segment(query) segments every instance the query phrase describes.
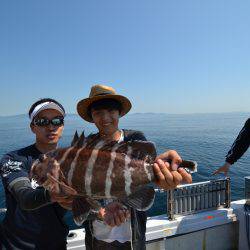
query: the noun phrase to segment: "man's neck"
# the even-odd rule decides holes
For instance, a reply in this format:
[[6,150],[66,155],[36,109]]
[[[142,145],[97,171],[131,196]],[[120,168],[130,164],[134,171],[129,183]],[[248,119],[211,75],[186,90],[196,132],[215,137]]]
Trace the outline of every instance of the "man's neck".
[[38,150],[42,153],[46,153],[53,150],[57,148],[57,144],[45,144],[37,142],[36,141],[35,145]]

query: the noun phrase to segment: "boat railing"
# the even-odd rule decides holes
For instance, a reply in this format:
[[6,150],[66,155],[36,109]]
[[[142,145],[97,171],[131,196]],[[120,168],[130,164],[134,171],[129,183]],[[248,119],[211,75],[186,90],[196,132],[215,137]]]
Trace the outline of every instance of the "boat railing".
[[230,178],[223,178],[225,179],[213,180],[183,185],[178,186],[177,188],[169,191],[167,191],[167,214],[169,219],[172,220],[181,215],[185,215],[192,214],[207,210],[215,209],[223,207],[230,208],[231,198]]

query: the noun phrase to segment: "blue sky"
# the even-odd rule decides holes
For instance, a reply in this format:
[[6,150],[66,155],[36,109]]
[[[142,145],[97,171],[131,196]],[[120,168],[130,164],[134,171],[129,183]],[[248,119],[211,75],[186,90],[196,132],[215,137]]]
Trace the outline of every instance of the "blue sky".
[[133,103],[132,112],[200,113],[219,112],[250,111],[250,14],[250,1],[220,0],[201,1],[197,0],[135,0],[90,1],[80,0],[69,1],[57,0],[1,0],[0,5],[0,115],[10,115],[26,113],[32,103],[42,97],[52,97],[58,99],[65,107],[68,113],[76,113],[76,104],[78,100],[88,96],[91,85],[100,83],[112,86],[120,93],[128,97]]

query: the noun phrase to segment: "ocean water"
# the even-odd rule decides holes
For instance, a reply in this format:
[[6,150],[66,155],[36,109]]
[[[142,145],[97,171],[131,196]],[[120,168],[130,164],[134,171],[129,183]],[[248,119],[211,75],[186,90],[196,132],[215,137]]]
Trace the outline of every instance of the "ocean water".
[[[233,113],[211,114],[195,114],[177,115],[148,113],[144,114],[137,113],[128,115],[120,119],[120,128],[134,129],[143,131],[148,140],[155,142],[158,154],[168,149],[173,149],[177,150],[183,159],[188,159],[198,161],[198,173],[193,174],[193,181],[196,182],[222,177],[222,175],[217,177],[211,176],[212,172],[224,163],[225,156],[234,140],[243,126],[246,120],[250,117],[250,113]],[[34,136],[29,128],[29,121],[26,115],[17,115],[19,116],[0,117],[0,157],[12,150],[26,146],[34,142]],[[232,200],[240,199],[244,197],[244,176],[250,175],[250,149],[241,159],[232,166],[230,172],[232,192]],[[96,132],[95,127],[91,124],[85,122],[76,115],[67,115],[65,121],[65,127],[63,136],[60,142],[60,146],[68,146],[76,129],[80,133],[83,129],[86,134]],[[0,208],[5,206],[3,186],[0,181]],[[69,213],[66,219],[72,229],[74,226]],[[151,210],[151,214],[156,212]]]

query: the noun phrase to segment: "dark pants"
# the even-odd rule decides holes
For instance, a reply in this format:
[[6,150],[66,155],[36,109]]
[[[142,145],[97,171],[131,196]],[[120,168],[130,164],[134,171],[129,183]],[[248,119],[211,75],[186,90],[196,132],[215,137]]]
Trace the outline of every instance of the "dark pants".
[[[65,250],[67,249],[66,242],[66,241],[63,243],[54,247],[55,246],[51,246],[51,247],[47,245],[43,246],[41,243],[39,244],[34,245],[34,244],[31,246],[24,246],[23,243],[21,247],[20,244],[20,242],[16,242],[15,239],[11,240],[6,236],[6,232],[0,222],[0,250],[23,250],[27,249],[38,250]],[[56,242],[56,239],[55,240]]]
[[131,250],[131,242],[127,242],[121,243],[118,241],[114,241],[110,243],[103,241],[98,240],[94,238],[93,243],[93,250]]

